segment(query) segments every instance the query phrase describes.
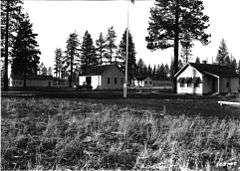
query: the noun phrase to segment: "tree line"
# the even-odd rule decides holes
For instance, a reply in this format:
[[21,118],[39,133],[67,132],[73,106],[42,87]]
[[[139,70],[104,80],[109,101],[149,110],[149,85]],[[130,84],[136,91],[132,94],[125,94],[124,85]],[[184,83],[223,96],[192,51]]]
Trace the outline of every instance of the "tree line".
[[[78,76],[87,72],[89,68],[101,65],[116,65],[120,67],[124,71],[126,52],[126,37],[127,31],[125,30],[122,36],[122,38],[118,46],[116,44],[116,33],[113,26],[112,26],[107,29],[107,34],[104,36],[102,32],[99,35],[98,39],[94,42],[90,33],[86,31],[81,42],[79,39],[79,35],[75,32],[70,34],[66,42],[66,49],[62,50],[60,47],[55,50],[55,61],[54,72],[56,77],[61,79],[66,78],[69,80],[69,86],[71,87],[73,83],[77,81]],[[135,45],[132,36],[130,32],[128,32],[129,51],[128,62],[128,70],[129,80],[133,79],[136,73],[136,58]]]
[[36,75],[38,70],[38,66],[41,52],[38,47],[39,46],[36,40],[38,34],[34,33],[32,28],[32,24],[28,15],[23,9],[22,4],[23,4],[22,0],[2,0],[1,3],[1,57],[5,57],[0,60],[4,63],[4,67],[2,67],[4,82],[4,90],[8,90],[8,69],[9,61],[11,64],[11,76],[22,76],[24,81],[24,86],[26,86],[26,79],[28,75]]

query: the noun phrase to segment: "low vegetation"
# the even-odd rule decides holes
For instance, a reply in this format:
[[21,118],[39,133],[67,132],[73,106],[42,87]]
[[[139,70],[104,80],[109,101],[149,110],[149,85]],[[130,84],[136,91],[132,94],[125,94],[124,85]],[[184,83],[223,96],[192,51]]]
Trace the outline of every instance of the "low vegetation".
[[240,155],[240,120],[228,118],[224,119],[208,116],[164,115],[163,113],[140,109],[126,108],[114,105],[108,105],[96,104],[73,100],[47,99],[28,99],[2,98],[1,157],[1,170],[24,169],[123,169],[144,169],[148,170],[155,169],[161,170],[168,169],[184,170],[184,168],[194,169],[212,167],[228,167],[229,170],[233,170],[239,167]]

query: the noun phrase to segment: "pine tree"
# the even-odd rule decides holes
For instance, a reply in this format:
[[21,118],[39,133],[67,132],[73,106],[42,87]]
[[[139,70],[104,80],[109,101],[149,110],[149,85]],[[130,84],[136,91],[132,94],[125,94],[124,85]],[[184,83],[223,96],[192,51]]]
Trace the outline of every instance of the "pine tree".
[[137,80],[138,80],[142,81],[145,77],[143,76],[147,74],[144,73],[144,67],[146,66],[141,58],[140,58],[137,63],[136,70],[136,76]]
[[52,68],[50,66],[47,70],[47,74],[48,76],[52,76]]
[[41,75],[47,76],[48,75],[48,71],[46,67],[47,66],[43,66],[42,70],[41,68],[41,72],[42,74]]
[[157,72],[157,78],[160,80],[166,80],[167,78],[167,73],[164,65],[162,64],[158,67]]
[[182,45],[181,53],[181,57],[183,61],[184,65],[188,63],[192,58],[191,59],[192,55],[192,50],[191,50],[193,46],[193,44],[189,34],[185,34],[183,37],[183,39],[181,41],[181,47]]
[[61,48],[57,48],[55,51],[55,60],[54,71],[56,78],[61,78],[61,75],[63,67],[63,57]]
[[[145,38],[148,43],[147,47],[152,50],[172,48],[173,46],[174,50],[173,72],[173,76],[178,70],[179,52],[179,44],[186,34],[190,35],[191,40],[200,40],[203,44],[207,44],[209,35],[204,32],[209,26],[208,22],[210,18],[203,13],[204,8],[202,0],[155,0],[155,7],[151,8],[151,15],[148,30],[149,35]],[[173,89],[176,93],[176,78],[173,78]]]
[[117,37],[113,27],[112,25],[108,30],[106,38],[106,54],[105,52],[104,56],[107,60],[109,64],[111,64],[115,62],[114,59],[115,55],[115,51],[117,47],[115,44],[116,37]]
[[83,40],[80,51],[81,51],[81,72],[84,73],[86,72],[89,67],[97,66],[98,64],[98,62],[94,45],[93,46],[93,41],[91,37],[90,32],[89,34],[87,30],[84,35]]
[[170,69],[168,64],[165,64],[165,69],[167,76],[167,78],[168,80],[171,74]]
[[[68,75],[69,77],[69,87],[72,87],[73,77],[74,72],[76,72],[77,59],[79,58],[79,44],[80,44],[78,39],[78,35],[75,33],[71,33],[66,43],[67,43],[66,49],[65,53],[66,55],[64,59],[64,69]],[[64,75],[66,75],[65,73]]]
[[104,55],[106,52],[106,41],[103,37],[102,32],[101,32],[98,39],[96,41],[96,53],[98,61],[98,64],[101,65],[104,63]]
[[217,55],[216,60],[216,62],[220,65],[224,65],[228,63],[229,65],[230,61],[229,54],[228,52],[226,43],[224,39],[222,39],[220,43],[220,44]]
[[17,25],[19,24],[19,20],[23,17],[21,4],[22,6],[22,0],[2,0],[1,3],[1,57],[4,57],[4,68],[4,77],[3,75],[4,81],[4,89],[5,91],[8,90],[8,70],[9,56],[9,52],[12,51],[14,35],[16,32]]
[[[136,71],[136,59],[135,55],[136,55],[135,49],[135,45],[133,41],[132,36],[130,32],[128,32],[128,77],[130,81],[135,77]],[[119,46],[117,55],[118,57],[116,62],[120,64],[121,68],[125,69],[126,50],[126,44],[127,30],[125,30],[125,32],[123,34],[122,39]]]
[[238,74],[240,74],[240,60],[238,61],[237,70]]
[[184,65],[181,59],[178,61],[178,70],[180,70]]
[[201,64],[200,63],[200,58],[198,56],[195,61],[195,63]]
[[37,75],[39,60],[40,59],[39,54],[41,54],[39,49],[38,48],[38,44],[36,40],[36,38],[37,34],[33,33],[32,26],[29,19],[27,15],[19,22],[19,25],[17,29],[17,34],[14,40],[14,43],[12,53],[13,58],[12,67],[12,75],[22,75],[24,79],[24,85],[22,86],[26,87],[26,81],[27,75]]
[[237,70],[237,63],[235,58],[231,61],[230,66],[236,70]]

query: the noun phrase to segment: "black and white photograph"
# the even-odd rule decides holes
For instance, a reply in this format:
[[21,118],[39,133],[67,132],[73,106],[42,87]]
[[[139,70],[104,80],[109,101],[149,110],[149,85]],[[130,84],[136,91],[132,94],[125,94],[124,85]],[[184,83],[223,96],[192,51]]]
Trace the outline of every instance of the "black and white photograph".
[[240,13],[240,0],[235,0],[1,0],[1,56],[0,60],[1,96],[1,170],[108,170],[209,171],[240,171]]

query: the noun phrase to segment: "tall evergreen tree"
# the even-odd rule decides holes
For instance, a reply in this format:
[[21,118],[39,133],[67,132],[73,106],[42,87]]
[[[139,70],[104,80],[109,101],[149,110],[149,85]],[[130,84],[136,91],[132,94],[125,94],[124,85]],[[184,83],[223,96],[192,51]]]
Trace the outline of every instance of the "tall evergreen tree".
[[27,75],[37,75],[39,60],[40,59],[39,54],[41,54],[39,49],[38,48],[38,44],[36,40],[36,37],[38,34],[33,33],[32,26],[29,19],[27,15],[25,17],[21,19],[17,28],[17,34],[14,40],[13,50],[12,53],[13,58],[12,67],[12,74],[15,75],[22,75],[24,78],[24,85],[22,86],[26,87],[26,81]]
[[1,0],[1,57],[4,57],[4,68],[4,77],[3,75],[4,81],[4,89],[5,91],[8,90],[8,72],[9,56],[9,52],[10,52],[13,45],[14,33],[16,33],[16,29],[20,19],[21,18],[23,17],[22,13],[22,9],[21,4],[22,6],[22,0]]
[[113,27],[112,25],[110,28],[109,27],[107,32],[106,39],[106,51],[105,55],[104,55],[107,60],[109,64],[111,64],[115,62],[114,60],[115,56],[115,51],[117,48],[117,46],[115,44],[116,37],[117,37]]
[[78,35],[75,33],[71,33],[66,43],[67,43],[66,49],[65,53],[66,55],[64,59],[64,69],[68,74],[69,78],[69,87],[72,87],[73,77],[74,72],[76,72],[77,59],[79,58],[79,44],[80,44],[78,39]]
[[[175,47],[174,48],[173,74],[177,73],[178,69],[179,53],[179,44],[186,34],[190,35],[191,39],[200,41],[204,44],[208,44],[208,37],[211,35],[206,34],[205,31],[209,26],[208,22],[210,18],[203,13],[204,8],[202,0],[155,0],[155,7],[151,8],[151,15],[148,29],[149,35],[145,38],[148,43],[147,47],[152,50],[162,49],[166,49],[171,47]],[[176,78],[173,78],[173,89],[176,93]]]
[[55,60],[54,71],[56,78],[61,78],[61,75],[63,67],[63,57],[61,48],[57,48],[55,51]]
[[[133,41],[132,36],[130,32],[128,32],[128,77],[130,81],[135,77],[136,71],[136,59],[135,55],[136,55],[135,49],[135,45]],[[126,51],[126,44],[127,30],[125,30],[123,34],[122,39],[120,42],[120,44],[118,50],[118,61],[116,62],[120,63],[121,69],[122,67],[125,71],[125,67]]]
[[96,53],[99,65],[102,65],[104,62],[104,55],[106,52],[106,41],[103,36],[102,32],[101,32],[98,39],[96,41]]
[[235,58],[234,57],[231,61],[230,66],[236,70],[237,70],[237,63]]
[[48,76],[52,76],[52,68],[50,66],[47,70],[47,74]]
[[220,44],[217,55],[216,60],[216,62],[220,65],[224,65],[228,63],[229,65],[230,61],[229,54],[226,43],[224,39],[222,39],[220,43]]
[[96,53],[96,50],[93,44],[93,41],[89,32],[87,30],[84,35],[83,40],[80,51],[81,51],[81,72],[84,73],[85,73],[88,68],[94,66],[98,65],[98,61]]
[[240,74],[240,60],[238,61],[237,70],[238,74]]
[[43,66],[42,70],[41,68],[41,72],[42,74],[41,75],[47,76],[48,74],[48,70],[46,66]]
[[191,50],[193,46],[193,44],[189,34],[185,34],[187,35],[184,35],[182,40],[181,41],[181,47],[182,45],[181,53],[181,57],[183,61],[184,64],[186,64],[190,61],[188,60],[191,60],[192,54],[192,50]]
[[142,81],[145,77],[146,74],[144,72],[144,67],[146,66],[143,60],[140,58],[137,63],[136,72],[136,76],[137,80],[138,80]]
[[195,63],[201,64],[200,63],[200,58],[198,56],[195,61]]
[[167,78],[167,73],[164,65],[162,64],[158,67],[157,72],[157,79],[160,80],[166,80]]

